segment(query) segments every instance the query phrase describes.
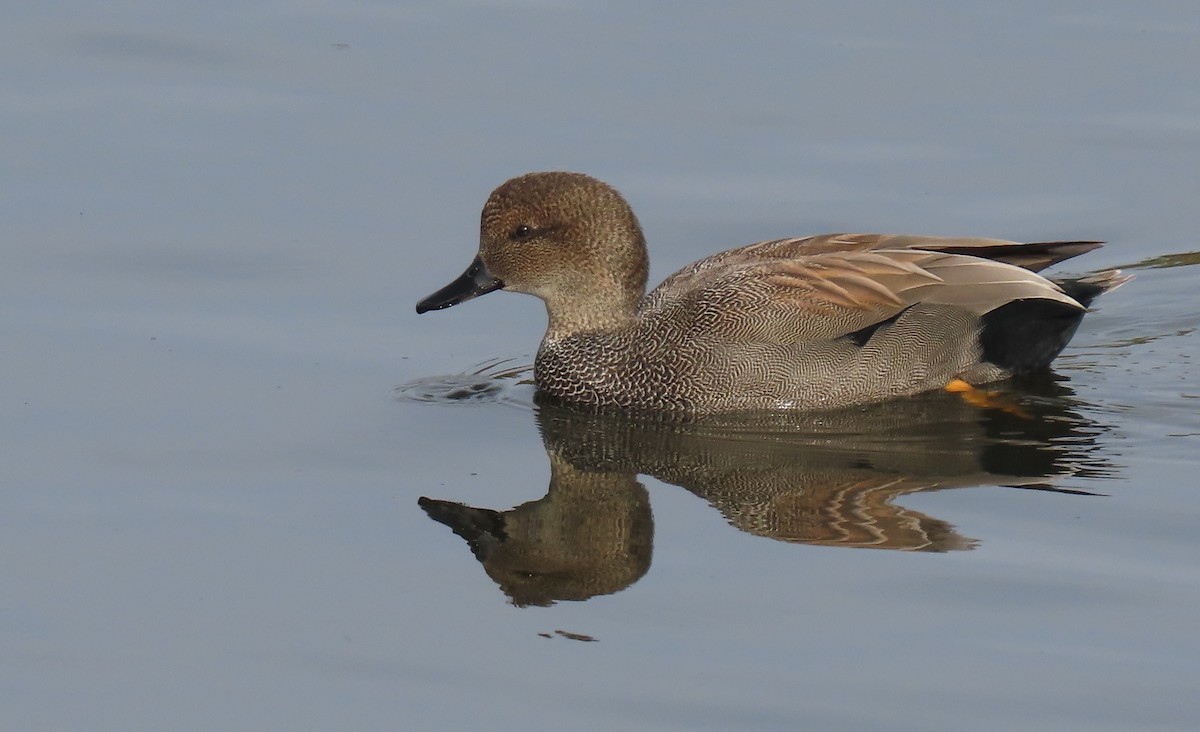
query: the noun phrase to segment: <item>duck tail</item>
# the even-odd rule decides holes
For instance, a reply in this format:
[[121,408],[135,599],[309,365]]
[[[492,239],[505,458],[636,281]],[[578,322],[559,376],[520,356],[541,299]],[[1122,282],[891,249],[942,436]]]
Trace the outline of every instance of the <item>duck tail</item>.
[[1128,275],[1117,269],[1110,269],[1075,278],[1058,279],[1054,280],[1065,292],[1087,308],[1098,296],[1115,289],[1133,279],[1133,275]]
[[999,366],[1014,375],[1031,373],[1047,368],[1065,347],[1074,334],[1088,307],[1095,298],[1128,282],[1133,277],[1115,269],[1110,269],[1079,277],[1054,280],[1065,293],[1084,306],[1085,310],[1055,300],[1032,298],[1012,301],[984,315],[980,337],[984,360]]

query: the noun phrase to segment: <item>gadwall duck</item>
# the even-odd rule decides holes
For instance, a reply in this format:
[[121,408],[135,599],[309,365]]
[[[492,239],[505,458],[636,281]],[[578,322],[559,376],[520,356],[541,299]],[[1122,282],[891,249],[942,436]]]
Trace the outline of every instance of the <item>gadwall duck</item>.
[[417,313],[446,308],[498,289],[534,294],[545,302],[549,325],[536,355],[534,374],[539,389],[566,402],[641,410],[692,413],[840,408],[943,388],[962,389],[1046,368],[1068,343],[1092,299],[1129,279],[1116,270],[1055,283],[1035,271],[1099,247],[1100,241],[1021,243],[994,239],[842,234],[765,241],[716,254],[683,268],[646,295],[648,260],[643,232],[630,206],[614,188],[589,176],[565,172],[540,172],[513,178],[494,190],[482,210],[479,253],[460,278],[416,304]]

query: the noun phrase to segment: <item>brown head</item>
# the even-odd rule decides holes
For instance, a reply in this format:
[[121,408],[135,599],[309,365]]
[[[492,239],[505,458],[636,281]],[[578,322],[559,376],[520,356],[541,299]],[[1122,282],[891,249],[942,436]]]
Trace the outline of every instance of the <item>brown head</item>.
[[549,334],[561,334],[613,327],[630,318],[645,290],[648,264],[643,233],[631,209],[615,188],[583,174],[563,172],[530,173],[507,181],[493,192],[482,210],[479,255],[461,277],[417,304],[417,313],[445,308],[498,289],[534,294],[545,301],[550,321]]

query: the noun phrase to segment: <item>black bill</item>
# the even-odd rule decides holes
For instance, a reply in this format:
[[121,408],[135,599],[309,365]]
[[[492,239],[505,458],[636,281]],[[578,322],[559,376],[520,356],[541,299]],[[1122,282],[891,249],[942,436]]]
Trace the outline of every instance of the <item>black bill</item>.
[[462,275],[441,289],[418,302],[415,309],[418,314],[433,310],[438,310],[450,307],[503,287],[503,282],[491,275],[478,255]]

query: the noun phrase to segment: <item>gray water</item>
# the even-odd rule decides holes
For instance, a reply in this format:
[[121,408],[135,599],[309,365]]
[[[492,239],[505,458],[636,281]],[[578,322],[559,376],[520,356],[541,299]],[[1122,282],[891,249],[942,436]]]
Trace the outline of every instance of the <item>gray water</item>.
[[[647,729],[1138,729],[1191,730],[1200,725],[1200,540],[1200,391],[1195,228],[1200,177],[1200,14],[1192,3],[824,3],[801,5],[494,3],[58,3],[0,10],[4,233],[0,271],[0,586],[0,711],[6,729]],[[942,394],[832,417],[668,426],[585,417],[537,403],[526,372],[545,322],[540,302],[505,293],[418,318],[412,304],[459,273],[474,253],[481,202],[505,177],[540,168],[588,171],[623,190],[650,238],[653,282],[707,253],[761,239],[837,230],[1109,241],[1070,268],[1131,267],[1136,280],[1099,300],[1049,380],[1008,387],[1012,410],[975,410]]]

